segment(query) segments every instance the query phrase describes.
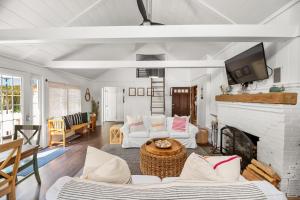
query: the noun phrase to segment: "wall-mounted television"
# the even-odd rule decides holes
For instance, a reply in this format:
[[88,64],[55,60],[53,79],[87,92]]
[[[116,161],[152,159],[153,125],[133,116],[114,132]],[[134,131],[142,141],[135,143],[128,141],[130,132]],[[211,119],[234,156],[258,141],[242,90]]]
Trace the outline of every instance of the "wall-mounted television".
[[225,61],[225,66],[229,85],[240,84],[246,84],[251,83],[254,81],[263,80],[269,78],[264,49],[263,43],[261,43],[231,58]]

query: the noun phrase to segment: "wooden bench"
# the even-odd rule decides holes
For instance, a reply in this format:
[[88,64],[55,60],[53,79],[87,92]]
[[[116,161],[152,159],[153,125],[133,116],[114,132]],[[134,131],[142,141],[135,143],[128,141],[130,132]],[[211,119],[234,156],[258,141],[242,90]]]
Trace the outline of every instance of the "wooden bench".
[[89,123],[84,123],[71,126],[71,129],[67,129],[65,128],[65,124],[63,119],[49,119],[48,122],[48,128],[49,142],[49,146],[51,146],[54,144],[63,144],[63,146],[66,146],[66,139],[72,136],[78,131],[82,129],[87,129],[89,125]]

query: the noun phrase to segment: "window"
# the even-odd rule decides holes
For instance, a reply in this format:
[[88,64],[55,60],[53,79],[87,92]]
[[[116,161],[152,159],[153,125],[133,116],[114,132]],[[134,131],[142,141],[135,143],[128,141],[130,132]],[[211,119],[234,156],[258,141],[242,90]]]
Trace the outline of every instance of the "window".
[[62,84],[49,82],[51,83],[48,84],[49,88],[49,117],[54,117],[63,116],[69,114],[73,114],[79,112],[81,112],[81,90],[78,88]]
[[22,108],[21,104],[22,86],[22,81],[21,77],[12,76],[6,75],[0,75],[0,97],[1,101],[0,110],[0,140],[2,144],[3,139],[8,138],[13,134],[14,126],[22,123],[22,114],[21,110]]

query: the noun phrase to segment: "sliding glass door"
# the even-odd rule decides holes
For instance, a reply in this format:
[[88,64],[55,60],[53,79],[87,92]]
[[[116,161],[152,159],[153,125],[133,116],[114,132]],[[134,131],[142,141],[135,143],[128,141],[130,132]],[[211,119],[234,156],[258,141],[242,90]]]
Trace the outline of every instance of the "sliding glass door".
[[0,74],[0,97],[1,101],[0,110],[0,142],[4,141],[2,140],[11,138],[12,135],[14,130],[14,125],[22,124],[23,119],[22,110],[22,79],[21,77],[13,76],[2,74]]

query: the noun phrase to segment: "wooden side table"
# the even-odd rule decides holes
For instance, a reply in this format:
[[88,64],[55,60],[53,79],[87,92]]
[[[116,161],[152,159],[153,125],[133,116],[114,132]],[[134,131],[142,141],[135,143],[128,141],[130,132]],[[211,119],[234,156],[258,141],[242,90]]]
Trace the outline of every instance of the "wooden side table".
[[207,145],[208,143],[208,130],[205,128],[199,128],[199,131],[196,135],[196,141],[198,145]]
[[119,124],[111,126],[110,131],[110,144],[120,144],[122,143],[122,139],[123,135],[121,131],[122,130],[120,130],[123,125],[122,124]]

